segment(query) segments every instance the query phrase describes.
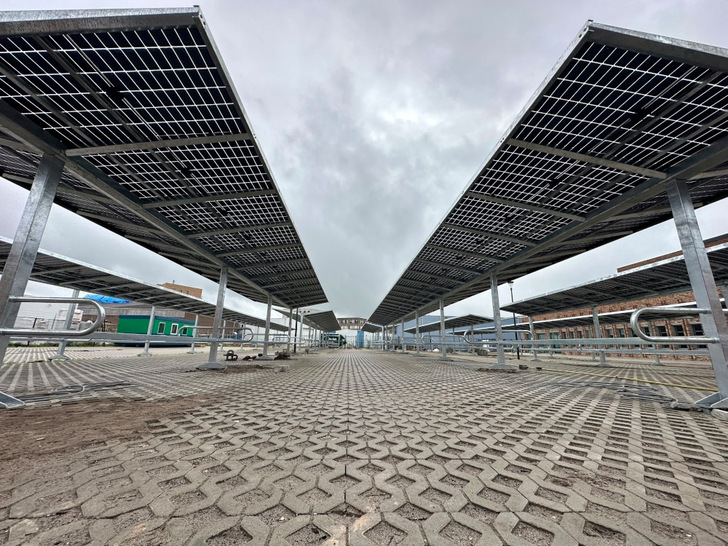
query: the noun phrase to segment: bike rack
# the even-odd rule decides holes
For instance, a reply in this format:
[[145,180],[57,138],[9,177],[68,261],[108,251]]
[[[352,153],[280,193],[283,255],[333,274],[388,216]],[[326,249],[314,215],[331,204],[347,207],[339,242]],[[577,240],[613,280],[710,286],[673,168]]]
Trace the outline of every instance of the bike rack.
[[0,335],[9,336],[42,337],[49,338],[83,337],[94,332],[103,324],[106,317],[106,311],[100,303],[94,300],[83,298],[36,297],[28,296],[10,296],[7,301],[15,303],[30,302],[55,303],[84,304],[91,304],[97,308],[98,314],[95,321],[88,328],[77,330],[50,330],[19,328],[0,328]]
[[655,312],[667,315],[706,314],[711,313],[710,309],[673,309],[661,307],[649,307],[635,310],[630,317],[630,325],[634,333],[640,338],[651,343],[658,344],[701,344],[720,343],[720,339],[704,336],[650,336],[645,333],[639,325],[640,318],[643,313],[650,312]]

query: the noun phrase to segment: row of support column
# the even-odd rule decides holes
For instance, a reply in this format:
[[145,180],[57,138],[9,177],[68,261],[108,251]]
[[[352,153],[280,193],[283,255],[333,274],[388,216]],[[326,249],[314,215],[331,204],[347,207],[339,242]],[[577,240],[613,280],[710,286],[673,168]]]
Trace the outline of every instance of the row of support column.
[[[717,392],[695,403],[699,405],[720,408],[728,408],[728,324],[725,320],[718,293],[686,182],[679,179],[668,183],[667,192],[697,307],[707,311],[700,317],[705,337],[718,339],[718,343],[708,343],[708,349],[718,388]],[[0,327],[13,328],[20,305],[9,300],[13,297],[21,297],[25,292],[60,180],[64,165],[64,158],[46,153],[41,158],[0,282]],[[496,273],[491,275],[491,289],[497,348],[497,362],[493,369],[509,369],[505,362]],[[212,334],[213,339],[219,338],[228,271],[224,266],[220,274],[220,281]],[[212,342],[208,362],[199,369],[224,369],[223,365],[217,362],[218,342]],[[263,352],[263,358],[270,358],[268,354],[272,298],[269,294]],[[446,358],[444,318],[444,301],[440,299],[441,358]],[[9,341],[9,336],[0,336],[0,364],[3,360]],[[606,366],[605,353],[600,350],[600,366]],[[595,328],[598,332],[598,316],[593,309]],[[10,397],[0,393],[0,403]],[[149,340],[147,340],[143,354],[148,354]],[[416,341],[419,349],[419,334]],[[154,322],[150,316],[150,327]]]

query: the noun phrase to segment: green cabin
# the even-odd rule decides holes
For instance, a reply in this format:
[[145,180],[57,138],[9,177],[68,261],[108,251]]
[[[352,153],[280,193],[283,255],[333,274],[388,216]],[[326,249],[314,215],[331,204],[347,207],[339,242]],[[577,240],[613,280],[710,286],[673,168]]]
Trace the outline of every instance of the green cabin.
[[[195,329],[191,328],[184,329],[181,334],[177,334],[185,326],[194,326],[194,321],[175,317],[155,316],[152,331],[152,335],[180,335],[180,337],[193,337]],[[148,330],[150,315],[120,315],[116,333],[146,334]],[[170,342],[163,345],[169,346]]]

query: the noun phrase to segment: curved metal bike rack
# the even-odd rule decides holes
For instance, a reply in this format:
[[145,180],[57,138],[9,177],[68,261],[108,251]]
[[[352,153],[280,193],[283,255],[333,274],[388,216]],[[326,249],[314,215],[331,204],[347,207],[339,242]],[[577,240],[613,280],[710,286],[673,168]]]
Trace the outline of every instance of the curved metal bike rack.
[[11,336],[40,337],[49,338],[63,337],[82,337],[90,334],[94,332],[103,324],[106,317],[106,311],[100,303],[94,300],[83,298],[36,297],[28,296],[12,296],[7,300],[14,303],[30,302],[53,303],[88,304],[95,306],[98,310],[98,314],[95,321],[88,328],[77,330],[50,330],[19,328],[0,328],[0,335]]
[[673,309],[661,307],[648,307],[634,311],[630,318],[630,325],[634,333],[640,338],[651,343],[658,344],[700,344],[719,343],[720,339],[704,336],[650,336],[645,333],[639,325],[641,315],[647,312],[654,312],[667,315],[706,314],[712,312],[708,309]]

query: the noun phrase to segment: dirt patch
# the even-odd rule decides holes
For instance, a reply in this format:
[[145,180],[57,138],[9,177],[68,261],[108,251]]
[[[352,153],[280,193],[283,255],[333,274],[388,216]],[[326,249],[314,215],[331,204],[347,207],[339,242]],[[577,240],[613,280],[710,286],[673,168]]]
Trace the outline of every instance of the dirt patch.
[[0,473],[10,470],[16,471],[31,467],[40,460],[57,453],[71,454],[93,446],[103,445],[106,441],[114,439],[130,439],[149,434],[147,422],[216,403],[210,395],[199,395],[171,400],[140,402],[117,400],[86,401],[79,403],[41,408],[28,408],[0,411],[0,428],[3,432],[3,452],[0,461]]

